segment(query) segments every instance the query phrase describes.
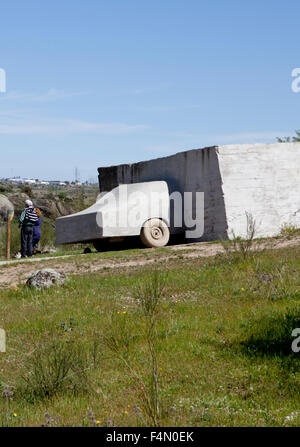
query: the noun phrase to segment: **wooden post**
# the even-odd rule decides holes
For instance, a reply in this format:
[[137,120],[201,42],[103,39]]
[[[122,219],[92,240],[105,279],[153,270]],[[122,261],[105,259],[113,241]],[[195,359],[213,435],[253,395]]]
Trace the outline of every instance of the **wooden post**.
[[14,211],[12,210],[8,210],[7,215],[7,250],[6,252],[8,261],[10,258],[10,248],[11,230],[11,222],[13,218],[14,214]]

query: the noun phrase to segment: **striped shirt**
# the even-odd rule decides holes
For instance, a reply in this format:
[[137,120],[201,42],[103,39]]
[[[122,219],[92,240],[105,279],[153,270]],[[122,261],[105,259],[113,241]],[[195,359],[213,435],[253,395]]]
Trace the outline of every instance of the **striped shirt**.
[[34,224],[38,219],[38,217],[33,207],[29,207],[31,208],[25,208],[22,213],[19,219],[19,223],[20,225],[29,226],[33,226]]

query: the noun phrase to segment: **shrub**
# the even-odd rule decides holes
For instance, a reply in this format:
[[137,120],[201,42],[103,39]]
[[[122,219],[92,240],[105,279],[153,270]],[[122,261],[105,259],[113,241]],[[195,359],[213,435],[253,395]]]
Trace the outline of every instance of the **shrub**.
[[11,184],[7,184],[5,185],[1,184],[0,187],[0,193],[8,193],[13,191],[13,186]]
[[33,192],[30,186],[22,186],[21,191],[27,195],[31,198],[33,197]]
[[[140,312],[140,320],[134,322],[135,334],[130,326],[130,322],[126,319],[120,318],[111,319],[109,327],[105,329],[102,339],[105,345],[123,364],[135,383],[136,391],[148,423],[155,426],[159,426],[162,413],[159,386],[158,362],[156,349],[157,333],[157,324],[160,310],[159,305],[164,292],[166,280],[166,276],[156,271],[143,281],[140,281],[133,290],[133,295],[138,304]],[[133,342],[138,339],[140,339],[146,342],[147,350],[147,358],[146,362],[130,356],[130,348]],[[139,363],[144,366],[138,366]]]
[[154,273],[144,282],[138,284],[133,293],[134,297],[139,304],[146,318],[146,329],[144,333],[145,339],[147,343],[149,352],[150,374],[148,386],[145,387],[146,393],[141,394],[144,407],[149,418],[155,427],[159,425],[162,412],[160,398],[158,371],[158,360],[155,345],[157,334],[157,325],[159,306],[165,290],[167,276],[154,270]]
[[246,218],[246,238],[244,239],[240,237],[235,235],[234,231],[232,231],[232,239],[228,240],[224,240],[221,236],[220,239],[223,248],[225,252],[226,257],[230,260],[238,259],[239,260],[244,260],[248,257],[251,252],[256,231],[256,223],[251,213],[245,212]]
[[138,283],[133,291],[133,295],[140,305],[145,315],[153,318],[156,314],[158,305],[161,298],[165,289],[166,281],[166,276],[156,271],[145,281]]
[[292,142],[299,142],[300,140],[300,130],[295,130],[296,136],[290,137],[291,136],[283,137],[277,137],[276,136],[277,142],[281,143]]
[[65,200],[66,202],[67,194],[65,191],[60,191],[58,194],[59,201],[60,200],[64,202]]
[[50,200],[55,200],[55,196],[53,192],[49,191],[47,195],[46,196],[47,199]]
[[80,346],[76,345],[73,341],[53,338],[50,342],[37,346],[32,355],[28,357],[28,368],[27,372],[23,377],[23,381],[25,385],[24,392],[24,397],[30,400],[50,398],[59,393],[86,391],[88,382],[86,373],[87,367],[87,358]]
[[291,239],[292,237],[297,235],[300,234],[300,228],[295,227],[297,226],[292,225],[284,224],[281,229],[280,236],[284,237],[288,239]]

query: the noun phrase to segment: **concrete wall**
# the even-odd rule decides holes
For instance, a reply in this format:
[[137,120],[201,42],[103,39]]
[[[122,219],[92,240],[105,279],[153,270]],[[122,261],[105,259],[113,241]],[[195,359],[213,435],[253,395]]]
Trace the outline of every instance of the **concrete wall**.
[[232,145],[218,147],[218,158],[222,181],[222,185],[229,232],[232,228],[236,234],[244,235],[245,229],[245,211],[251,212],[257,223],[257,236],[261,237],[277,235],[285,224],[300,227],[300,143],[276,143],[278,144]]
[[283,224],[294,225],[300,227],[300,143],[269,144],[216,146],[182,152],[171,156],[133,164],[108,167],[98,169],[100,190],[107,191],[120,184],[133,183],[143,181],[164,180],[168,183],[170,194],[174,191],[184,192],[191,191],[199,191],[204,192],[205,202],[205,223],[204,236],[199,240],[213,240],[222,237],[230,236],[232,229],[238,235],[244,235],[246,226],[246,211],[252,214],[258,225],[257,236],[266,236],[278,234]]

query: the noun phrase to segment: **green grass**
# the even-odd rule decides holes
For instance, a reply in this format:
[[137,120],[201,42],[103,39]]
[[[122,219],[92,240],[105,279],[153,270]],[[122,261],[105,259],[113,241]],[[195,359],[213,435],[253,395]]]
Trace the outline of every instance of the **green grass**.
[[299,236],[300,234],[300,228],[295,227],[297,226],[289,225],[283,225],[283,226],[280,233],[280,237],[285,237],[288,239],[290,239],[296,236]]
[[[248,259],[227,259],[223,256],[190,260],[181,258],[155,263],[159,270],[167,275],[166,287],[158,305],[154,345],[157,359],[160,409],[160,425],[165,426],[278,426],[300,425],[300,354],[294,354],[289,348],[293,340],[289,330],[297,324],[300,295],[300,247],[292,248],[256,253]],[[0,396],[1,424],[12,426],[29,426],[52,425],[70,426],[102,425],[131,426],[151,424],[141,393],[140,383],[144,383],[146,391],[150,393],[152,368],[145,331],[145,316],[136,298],[136,285],[142,281],[145,285],[156,266],[151,265],[70,277],[64,286],[38,292],[19,286],[18,290],[0,290],[1,307],[0,326],[7,332],[7,354],[0,354],[0,379],[4,396]],[[56,386],[54,364],[67,365],[66,380]],[[106,333],[119,340],[119,355],[115,355],[103,340]],[[128,255],[129,251],[122,254],[110,253],[86,255],[106,258]],[[68,345],[76,348],[73,365],[68,356]],[[7,386],[15,387],[12,400],[6,398]],[[51,392],[43,393],[45,383],[51,385]],[[57,347],[58,357],[53,356],[53,340]],[[25,378],[29,376],[32,380],[27,388]],[[41,380],[40,371],[45,371],[45,379]],[[157,256],[164,255],[162,249]]]

